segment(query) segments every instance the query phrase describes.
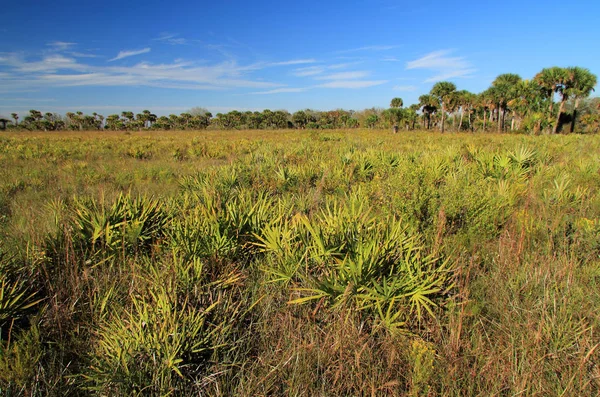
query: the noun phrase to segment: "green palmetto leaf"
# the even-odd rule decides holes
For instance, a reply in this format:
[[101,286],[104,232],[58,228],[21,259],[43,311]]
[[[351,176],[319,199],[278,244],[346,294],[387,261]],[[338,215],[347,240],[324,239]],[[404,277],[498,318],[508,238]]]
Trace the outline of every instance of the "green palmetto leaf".
[[329,296],[327,292],[322,290],[309,288],[295,288],[294,291],[311,293],[314,295],[311,295],[291,300],[286,303],[290,304],[303,304]]
[[0,324],[4,323],[7,320],[20,317],[24,311],[33,307],[43,301],[43,299],[34,299],[38,292],[28,293],[23,283],[18,281],[10,283],[7,279],[3,279],[0,284]]

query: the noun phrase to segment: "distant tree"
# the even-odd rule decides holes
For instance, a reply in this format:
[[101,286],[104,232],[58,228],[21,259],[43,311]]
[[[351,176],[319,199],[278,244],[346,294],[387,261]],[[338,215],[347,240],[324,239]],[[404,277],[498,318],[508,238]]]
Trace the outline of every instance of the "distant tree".
[[348,128],[358,128],[359,126],[359,121],[355,118],[351,118],[353,117],[349,118],[346,124]]
[[19,117],[17,113],[11,113],[11,117],[14,119],[15,125],[16,126],[18,126],[18,123]]
[[383,112],[383,117],[389,122],[394,125],[396,125],[400,124],[404,117],[404,109],[403,109],[399,107],[391,107]]
[[[424,117],[427,121],[426,129],[430,129],[431,123],[431,118],[432,114],[436,112],[439,107],[439,100],[436,96],[428,94],[419,96],[419,104],[422,110]],[[424,125],[425,128],[425,122]]]
[[463,119],[465,111],[469,114],[469,126],[470,124],[470,111],[472,107],[474,100],[474,95],[466,90],[461,90],[456,93],[456,103],[459,108],[460,114],[460,120],[458,126],[458,130],[460,131],[463,123]]
[[456,91],[456,85],[450,82],[444,81],[434,84],[431,90],[430,94],[438,98],[438,101],[441,105],[441,132],[444,133],[445,117],[445,112],[449,105],[449,103],[453,98],[453,96]]
[[308,123],[309,122],[309,118],[308,114],[304,111],[300,110],[292,114],[292,120],[295,126],[300,129],[304,129]]
[[499,75],[492,83],[493,88],[495,89],[496,99],[498,106],[498,132],[502,132],[504,128],[505,116],[509,102],[516,96],[515,89],[516,85],[521,81],[521,77],[516,74],[507,73]]
[[370,128],[376,127],[375,126],[379,120],[379,117],[376,115],[378,114],[370,114],[366,119],[367,126]]
[[262,113],[257,111],[256,111],[249,115],[247,119],[249,128],[254,129],[259,129],[263,123],[264,121],[264,117]]
[[179,119],[181,121],[182,127],[186,128],[187,129],[189,128],[191,120],[192,120],[192,115],[189,113],[185,113],[185,112],[180,114]]
[[180,122],[180,118],[178,115],[174,114],[170,114],[168,117],[170,121],[170,128],[172,129],[176,129],[181,128]]
[[[549,68],[545,68],[534,77],[534,79],[546,94],[549,100],[549,112],[548,116],[552,117],[553,112],[554,96],[555,93],[562,93],[565,84],[568,79],[568,74],[566,69],[558,67],[553,67]],[[556,123],[554,125],[552,132],[556,133],[558,126],[558,122],[560,119],[561,111],[559,110]]]
[[575,102],[574,103],[570,132],[574,132],[577,115],[577,111],[580,103],[580,100],[588,97],[594,89],[597,83],[597,76],[593,74],[587,69],[579,67],[572,67],[568,69],[570,82],[567,94],[573,97]]
[[417,112],[418,112],[421,107],[420,104],[411,104],[408,109],[407,116],[408,121],[409,119],[410,125],[410,129],[414,130],[415,129],[415,125],[419,117]]
[[185,112],[190,114],[193,116],[204,116],[210,113],[206,108],[202,107],[194,107]]
[[125,120],[126,123],[130,123],[130,122],[134,121],[134,113],[130,111],[123,111],[121,114],[121,115]]
[[564,69],[559,67],[552,67],[550,68],[545,68],[541,71],[535,75],[534,80],[542,89],[546,96],[549,100],[549,113],[552,114],[553,112],[553,100],[554,94],[557,90],[557,85],[562,83],[566,77]]
[[396,97],[392,99],[390,105],[391,108],[402,108],[403,106],[403,100],[401,99],[402,98]]

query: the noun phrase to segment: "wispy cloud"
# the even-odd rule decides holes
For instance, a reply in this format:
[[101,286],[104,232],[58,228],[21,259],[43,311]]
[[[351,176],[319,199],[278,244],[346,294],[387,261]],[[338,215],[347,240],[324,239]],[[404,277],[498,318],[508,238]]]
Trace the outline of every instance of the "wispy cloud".
[[322,73],[325,71],[325,67],[321,66],[312,66],[308,67],[298,68],[292,71],[292,75],[299,77],[305,77],[317,75]]
[[347,63],[341,63],[329,65],[310,66],[301,68],[294,69],[291,74],[298,77],[305,77],[316,76],[324,73],[329,70],[335,70],[344,69],[361,62],[349,62]]
[[435,75],[425,80],[425,82],[434,82],[447,79],[468,77],[477,70],[472,67],[471,63],[467,61],[465,57],[449,56],[454,51],[450,50],[440,50],[429,53],[418,59],[407,62],[406,67],[407,70],[414,69],[422,69],[434,71]]
[[357,80],[335,80],[330,82],[316,86],[320,88],[343,88],[354,89],[365,88],[380,85],[388,82],[388,80],[373,80],[369,81]]
[[78,52],[68,52],[66,53],[74,57],[81,58],[98,58],[99,56],[94,54]]
[[413,85],[398,85],[393,87],[393,90],[397,91],[410,92],[416,91],[418,87]]
[[251,77],[253,72],[262,68],[256,65],[240,65],[233,60],[210,65],[182,60],[170,63],[156,64],[141,62],[131,66],[101,66],[88,64],[60,54],[54,54],[43,57],[41,60],[29,61],[21,54],[16,53],[0,54],[0,67],[2,67],[0,92],[17,92],[32,88],[82,86],[146,86],[179,89],[202,90],[214,90],[239,88],[273,89],[283,85]]
[[0,98],[0,101],[5,102],[25,102],[23,101],[30,102],[54,102],[57,100],[53,98],[22,98],[20,97],[16,98],[12,97],[14,98]]
[[315,79],[320,80],[346,80],[359,79],[368,76],[370,72],[364,71],[350,71],[344,72],[335,73],[327,75],[315,77]]
[[182,45],[187,44],[188,40],[182,37],[178,37],[179,35],[180,34],[172,33],[162,33],[156,38],[152,40],[154,41],[158,41],[166,43],[172,45]]
[[120,51],[116,57],[109,60],[109,62],[129,57],[143,54],[151,52],[151,48],[146,48],[138,50],[124,50]]
[[356,48],[337,51],[335,52],[339,54],[356,52],[367,51],[386,51],[394,49],[400,47],[399,45],[373,45],[369,46],[365,46]]
[[290,65],[309,64],[315,63],[318,62],[314,59],[299,59],[295,60],[292,60],[280,62],[273,62],[268,64],[268,66],[286,66]]
[[48,43],[47,42],[47,46],[51,47],[52,50],[59,51],[63,51],[69,49],[74,46],[76,45],[76,43],[70,42],[57,41],[53,41]]
[[295,93],[307,91],[307,90],[311,88],[308,87],[304,87],[306,88],[279,88],[271,90],[265,91],[253,92],[250,94],[263,95],[271,94],[288,93]]

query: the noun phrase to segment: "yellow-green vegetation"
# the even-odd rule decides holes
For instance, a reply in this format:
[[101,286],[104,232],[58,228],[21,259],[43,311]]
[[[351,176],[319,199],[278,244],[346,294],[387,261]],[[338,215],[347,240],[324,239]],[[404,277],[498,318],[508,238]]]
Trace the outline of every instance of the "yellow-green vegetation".
[[597,395],[600,391],[600,287],[600,137],[593,135],[540,136],[414,132],[395,134],[370,130],[308,131],[263,131],[10,133],[0,136],[0,389],[4,395],[404,395],[416,396],[543,395]]

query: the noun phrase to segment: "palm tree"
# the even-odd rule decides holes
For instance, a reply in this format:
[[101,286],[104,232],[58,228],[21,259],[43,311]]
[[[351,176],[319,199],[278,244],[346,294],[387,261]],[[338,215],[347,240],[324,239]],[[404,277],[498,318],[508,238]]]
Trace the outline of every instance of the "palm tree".
[[490,88],[485,91],[477,95],[477,101],[478,107],[482,108],[483,118],[483,132],[486,132],[487,120],[487,115],[488,109],[490,112],[490,122],[491,120],[491,109],[493,105],[493,88]]
[[[560,91],[568,77],[566,69],[558,67],[553,67],[549,68],[545,68],[534,77],[534,81],[541,87],[550,101],[549,110],[549,117],[552,117],[553,109],[553,102],[554,94]],[[558,122],[561,112],[560,110],[556,122],[553,128],[553,133],[555,133],[558,127]]]
[[511,126],[511,130],[520,128],[520,124],[523,119],[534,112],[542,112],[544,105],[543,93],[538,84],[532,80],[522,80],[514,86],[514,94],[512,99],[508,101],[508,105],[511,109],[513,113],[513,126]]
[[476,102],[476,95],[466,90],[462,90],[458,92],[458,103],[460,107],[460,120],[458,130],[460,131],[462,127],[464,113],[467,112],[468,116],[468,121],[469,129],[471,129],[471,115],[474,103]]
[[597,83],[597,77],[587,69],[579,67],[570,67],[568,69],[570,77],[570,86],[568,92],[569,96],[573,96],[575,100],[572,118],[570,132],[573,133],[577,116],[577,111],[581,99],[589,96]]
[[433,87],[430,92],[430,94],[438,98],[438,101],[441,105],[441,132],[444,133],[445,116],[445,112],[453,96],[456,91],[456,85],[450,82],[437,82]]
[[185,112],[180,114],[180,119],[185,123],[185,127],[186,129],[189,128],[189,125],[192,118],[192,114],[188,113]]
[[464,102],[467,98],[468,91],[464,90],[463,90],[456,92],[456,99],[457,105],[459,109],[460,115],[458,130],[459,131],[461,130],[464,114],[465,107],[465,103]]
[[426,94],[428,95],[421,95],[419,98],[419,104],[422,109],[424,116],[427,120],[427,124],[426,129],[430,129],[431,118],[431,114],[435,113],[439,106],[439,100],[435,96]]
[[[498,133],[502,132],[504,128],[504,124],[505,116],[509,101],[513,99],[515,95],[515,86],[521,81],[521,77],[516,74],[509,73],[500,75],[493,81],[492,85],[495,89],[496,97],[498,105]],[[502,115],[500,118],[500,111]]]
[[393,108],[402,108],[403,106],[403,101],[401,98],[397,97],[391,100],[390,107]]

